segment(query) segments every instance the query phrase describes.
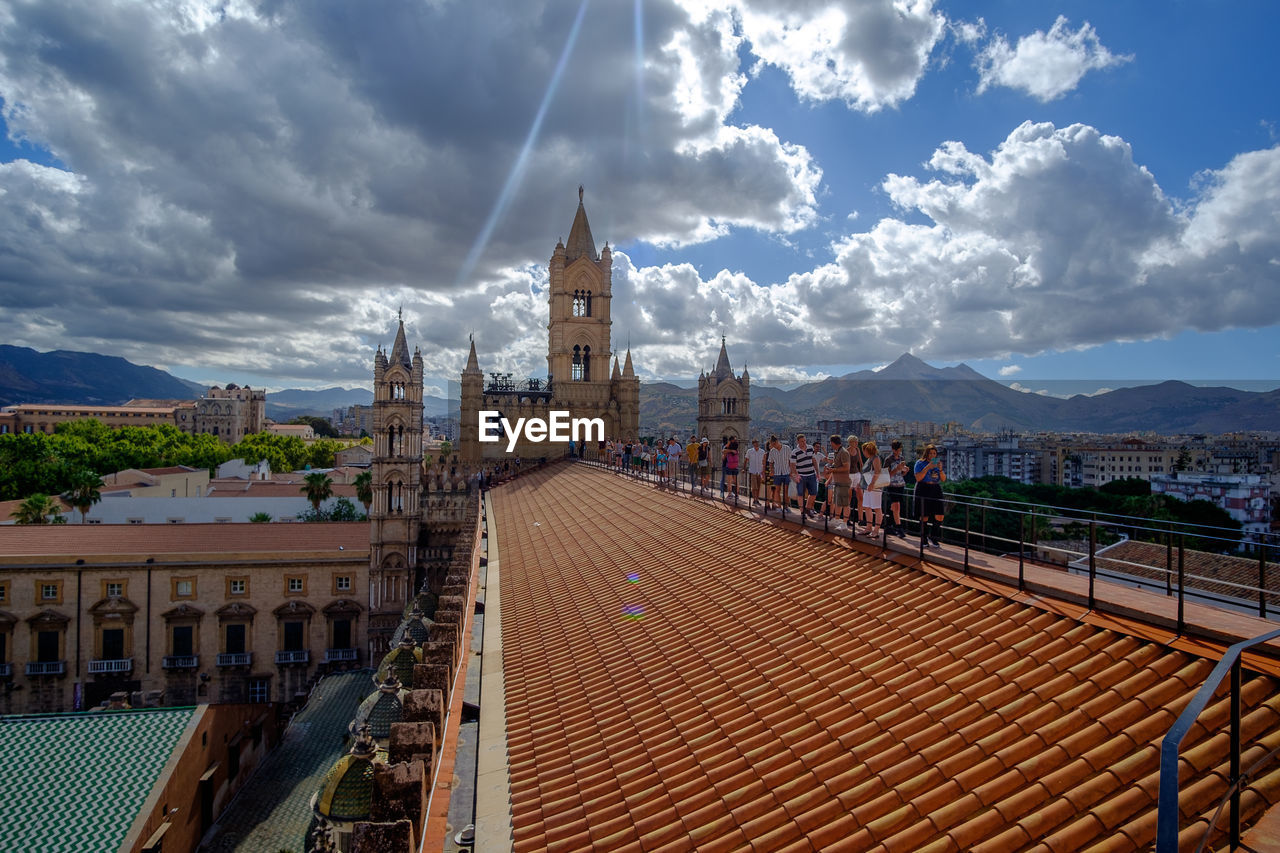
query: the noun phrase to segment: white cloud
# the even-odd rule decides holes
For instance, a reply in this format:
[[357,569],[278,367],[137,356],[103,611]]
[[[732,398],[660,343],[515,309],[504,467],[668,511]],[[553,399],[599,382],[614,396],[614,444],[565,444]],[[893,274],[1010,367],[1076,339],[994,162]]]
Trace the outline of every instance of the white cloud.
[[[782,235],[813,223],[821,171],[807,151],[768,128],[731,123],[744,79],[733,14],[713,7],[688,11],[673,1],[644,3],[644,42],[637,55],[632,4],[590,4],[538,137],[522,149],[579,7],[578,0],[493,4],[288,2],[265,5],[214,0],[117,4],[70,0],[0,4],[0,96],[10,133],[48,151],[66,170],[15,162],[0,167],[0,294],[0,340],[41,348],[93,349],[150,363],[187,364],[197,351],[203,364],[263,372],[276,380],[360,381],[400,299],[413,317],[449,308],[459,329],[491,327],[499,351],[535,321],[526,313],[490,316],[495,289],[508,301],[529,260],[544,258],[572,221],[576,185],[584,182],[596,236],[683,246],[741,228]],[[459,282],[459,272],[522,151],[527,165],[471,276]],[[449,365],[465,354],[465,336],[432,326],[426,335],[448,350],[438,360]]]
[[1280,321],[1280,147],[1238,155],[1224,169],[1204,174],[1197,197],[1175,206],[1123,140],[1080,124],[1063,128],[1027,122],[1014,130],[989,156],[972,153],[957,141],[941,145],[929,163],[939,176],[932,180],[890,174],[882,186],[905,218],[883,218],[867,231],[849,233],[834,244],[834,259],[770,287],[725,270],[703,279],[691,265],[635,268],[615,265],[615,292],[629,293],[643,309],[615,308],[615,317],[626,317],[642,363],[660,374],[689,375],[710,363],[722,331],[755,363],[793,366],[876,363],[906,351],[932,359],[1000,358],[1170,335],[1186,329],[1213,331],[1231,327],[1264,327]]
[[998,375],[1006,377],[1016,375],[1022,371],[1022,366],[1014,364],[1008,364],[1010,365],[1005,365],[999,368]]
[[[1093,27],[1087,21],[1076,31],[1070,31],[1066,17],[1059,16],[1047,33],[1038,30],[1019,39],[1012,48],[1005,36],[995,35],[977,57],[975,63],[981,77],[976,92],[981,93],[991,86],[1003,86],[1020,90],[1043,102],[1054,100],[1073,90],[1088,71],[1106,69],[1133,60],[1132,55],[1114,55],[1101,43]],[[981,35],[976,29],[963,29],[959,35],[962,40],[976,41]]]
[[787,74],[795,91],[804,98],[817,101],[841,100],[854,109],[870,113],[911,98],[926,68],[930,54],[945,30],[945,17],[933,9],[933,0],[795,0],[785,3],[742,0],[737,6],[745,38],[761,62],[778,67]]

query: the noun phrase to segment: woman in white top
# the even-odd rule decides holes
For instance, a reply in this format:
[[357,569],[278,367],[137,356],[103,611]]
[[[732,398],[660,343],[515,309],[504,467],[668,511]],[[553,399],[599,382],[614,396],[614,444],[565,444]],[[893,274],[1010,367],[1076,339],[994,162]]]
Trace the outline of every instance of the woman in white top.
[[861,470],[864,485],[860,512],[866,526],[859,532],[873,538],[879,535],[879,528],[882,522],[883,509],[881,489],[888,479],[883,470],[874,441],[866,441],[861,448],[864,461]]

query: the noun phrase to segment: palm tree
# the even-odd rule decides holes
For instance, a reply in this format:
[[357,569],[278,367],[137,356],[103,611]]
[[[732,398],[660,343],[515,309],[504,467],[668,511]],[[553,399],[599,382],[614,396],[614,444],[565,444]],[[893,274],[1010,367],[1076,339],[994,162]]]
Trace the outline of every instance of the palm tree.
[[267,523],[271,521],[272,517],[269,513],[263,512],[257,512],[249,517],[249,521],[253,523]]
[[312,505],[317,516],[319,515],[321,502],[333,496],[332,481],[324,472],[314,472],[304,477],[304,484],[300,491],[304,493]]
[[354,479],[354,483],[357,499],[363,504],[367,516],[370,509],[373,498],[372,471],[364,471]]
[[50,524],[65,523],[65,519],[61,517],[62,509],[56,500],[45,494],[35,494],[24,500],[11,514],[16,524]]
[[104,485],[102,480],[95,474],[87,471],[81,471],[73,475],[70,488],[62,494],[62,498],[74,508],[80,511],[83,525],[88,509],[101,500],[100,488]]

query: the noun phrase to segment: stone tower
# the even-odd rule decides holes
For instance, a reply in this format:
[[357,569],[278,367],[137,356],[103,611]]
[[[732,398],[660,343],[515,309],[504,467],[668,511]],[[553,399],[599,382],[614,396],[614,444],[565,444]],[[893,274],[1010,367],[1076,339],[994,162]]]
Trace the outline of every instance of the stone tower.
[[612,255],[607,244],[597,253],[583,201],[584,189],[579,186],[579,204],[566,242],[558,242],[549,263],[548,383],[539,379],[515,380],[495,373],[487,384],[478,364],[474,341],[461,380],[459,456],[464,463],[497,462],[518,456],[530,460],[555,458],[569,453],[568,444],[536,443],[521,439],[512,453],[507,453],[504,442],[482,444],[478,440],[478,411],[494,410],[513,421],[521,417],[546,418],[552,410],[568,411],[572,418],[599,418],[604,423],[606,437],[637,438],[639,429],[639,383],[628,351],[625,370],[620,369],[611,344]]
[[713,464],[719,465],[722,438],[733,436],[739,440],[739,453],[745,453],[745,444],[749,439],[749,374],[745,368],[740,376],[735,376],[731,369],[724,337],[715,369],[710,374],[704,373],[700,376],[698,386],[698,408],[697,429],[699,438],[706,435],[711,441]]
[[390,637],[401,620],[404,606],[416,591],[413,587],[419,561],[418,548],[421,524],[420,497],[423,454],[423,360],[417,348],[410,357],[402,316],[390,355],[379,349],[375,357],[373,414],[374,448],[372,467],[374,495],[370,511],[370,620],[369,631],[372,659],[380,658],[387,650]]

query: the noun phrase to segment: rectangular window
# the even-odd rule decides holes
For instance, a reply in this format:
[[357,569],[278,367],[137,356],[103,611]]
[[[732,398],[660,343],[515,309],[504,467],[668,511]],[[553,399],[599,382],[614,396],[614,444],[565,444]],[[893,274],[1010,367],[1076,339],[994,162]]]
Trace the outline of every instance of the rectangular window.
[[349,592],[351,589],[351,576],[336,576],[335,579],[334,586],[335,592]]
[[39,596],[42,603],[61,603],[61,582],[41,582],[39,585]]
[[347,619],[338,619],[333,622],[333,648],[340,649],[347,649],[351,647],[351,620]]
[[120,660],[126,657],[124,646],[124,629],[120,628],[102,629],[102,658],[108,660]]
[[228,595],[245,595],[247,592],[247,580],[243,578],[228,579]]
[[0,632],[0,663],[4,663],[8,661],[7,650],[7,646],[8,634],[5,632]]
[[289,621],[284,623],[284,651],[300,651],[304,649],[304,623],[300,621]]
[[9,581],[0,582],[0,604],[7,604],[9,599]]
[[130,524],[143,524],[144,520],[143,518],[128,518],[127,521]]
[[[269,681],[266,679],[252,679],[249,683],[249,698],[250,702],[259,703],[264,703],[269,701]],[[238,745],[234,752],[238,757]]]
[[110,598],[119,598],[124,596],[124,582],[105,582],[105,597]]
[[172,655],[177,656],[192,656],[194,652],[194,636],[193,625],[177,625],[172,628]]
[[171,578],[172,585],[171,596],[174,599],[185,599],[194,597],[196,590],[196,582],[194,578],[186,577],[188,578]]
[[295,595],[306,593],[306,575],[290,575],[285,577],[285,593]]
[[225,625],[226,649],[226,653],[231,654],[243,654],[246,649],[246,625],[239,623]]
[[38,631],[37,636],[37,661],[43,663],[53,662],[59,660],[60,631]]
[[84,523],[91,524],[101,524],[103,520],[99,519],[86,519]]

